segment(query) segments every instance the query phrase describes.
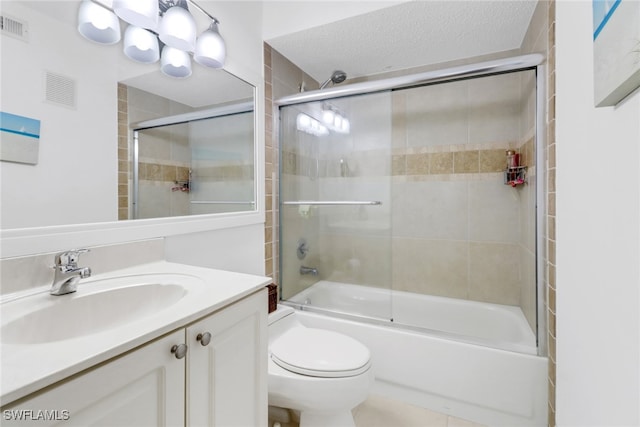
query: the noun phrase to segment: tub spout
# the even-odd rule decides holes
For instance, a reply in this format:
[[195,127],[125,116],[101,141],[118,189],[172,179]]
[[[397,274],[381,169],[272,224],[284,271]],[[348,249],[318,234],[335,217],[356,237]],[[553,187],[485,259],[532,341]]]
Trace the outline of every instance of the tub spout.
[[301,275],[306,275],[310,274],[313,276],[318,276],[318,270],[315,268],[308,267],[304,266],[301,266],[299,271]]

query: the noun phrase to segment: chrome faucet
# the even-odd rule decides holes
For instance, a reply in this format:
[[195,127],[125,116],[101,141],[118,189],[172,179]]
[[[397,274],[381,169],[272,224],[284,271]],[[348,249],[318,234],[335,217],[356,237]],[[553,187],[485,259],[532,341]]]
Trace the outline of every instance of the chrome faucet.
[[87,267],[78,267],[78,262],[80,254],[88,252],[88,249],[78,249],[62,252],[56,255],[54,268],[55,274],[50,293],[57,296],[75,292],[80,278],[86,278],[91,276],[91,269]]
[[308,267],[304,266],[301,266],[299,271],[301,275],[305,275],[310,274],[313,276],[318,276],[318,270],[315,268]]

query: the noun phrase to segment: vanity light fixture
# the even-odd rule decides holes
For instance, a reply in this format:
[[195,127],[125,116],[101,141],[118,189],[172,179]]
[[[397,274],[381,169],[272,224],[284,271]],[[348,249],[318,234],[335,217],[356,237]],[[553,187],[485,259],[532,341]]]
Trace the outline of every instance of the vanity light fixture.
[[[183,78],[191,76],[191,54],[196,62],[206,67],[217,69],[224,67],[226,55],[226,46],[218,30],[219,21],[192,0],[113,0],[112,9],[107,8],[103,0],[82,0],[78,14],[78,31],[87,39],[102,44],[114,44],[120,41],[120,23],[119,18],[128,24],[124,34],[123,51],[128,58],[141,63],[154,63],[161,59],[161,71],[170,77]],[[198,37],[195,19],[188,10],[189,4],[197,9],[212,21],[208,28]]]

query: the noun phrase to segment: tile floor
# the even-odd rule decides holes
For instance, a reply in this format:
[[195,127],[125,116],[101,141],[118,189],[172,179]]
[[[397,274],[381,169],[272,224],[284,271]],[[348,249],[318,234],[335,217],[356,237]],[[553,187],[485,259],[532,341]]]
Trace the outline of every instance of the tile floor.
[[[364,402],[353,410],[356,427],[484,427],[479,424],[398,401],[375,395],[372,395]],[[298,423],[281,423],[281,427],[298,427]],[[273,420],[270,420],[269,427],[273,427]]]

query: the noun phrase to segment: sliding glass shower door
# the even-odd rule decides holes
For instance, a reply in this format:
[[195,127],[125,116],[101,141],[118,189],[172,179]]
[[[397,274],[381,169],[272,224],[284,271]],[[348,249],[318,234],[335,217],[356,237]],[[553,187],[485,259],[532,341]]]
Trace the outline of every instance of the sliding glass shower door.
[[[386,320],[391,319],[391,221],[390,212],[391,190],[391,150],[392,124],[390,92],[378,93],[282,107],[280,111],[281,129],[280,190],[281,200],[280,213],[282,226],[280,235],[282,299],[309,309],[324,310]],[[367,293],[359,292],[365,287],[369,288]]]

